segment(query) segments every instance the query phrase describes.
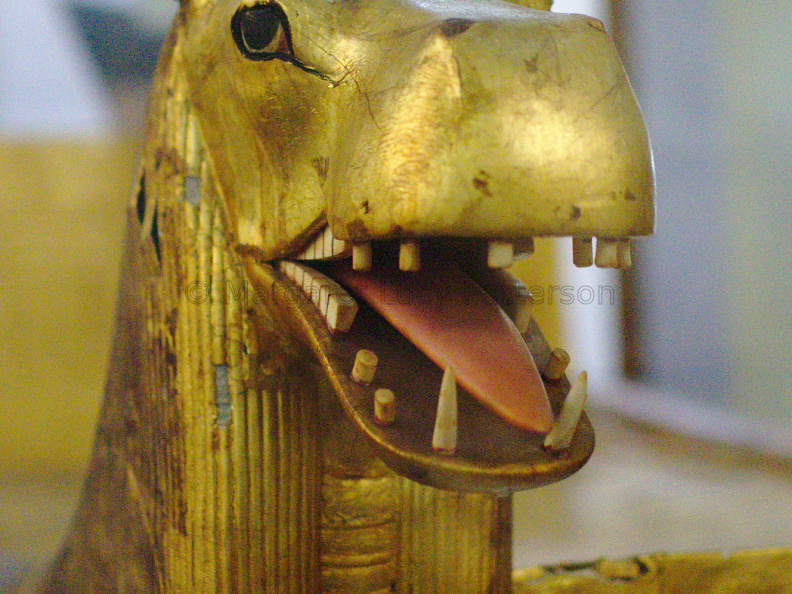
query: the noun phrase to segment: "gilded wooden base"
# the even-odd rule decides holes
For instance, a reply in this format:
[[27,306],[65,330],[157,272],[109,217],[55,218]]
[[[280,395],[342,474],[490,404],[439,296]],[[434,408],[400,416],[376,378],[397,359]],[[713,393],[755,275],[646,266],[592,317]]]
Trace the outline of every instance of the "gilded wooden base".
[[530,568],[516,572],[514,576],[514,594],[753,594],[776,594],[792,592],[792,549],[768,549],[753,551],[743,551],[728,555],[705,553],[658,554],[619,560],[600,560],[589,563]]

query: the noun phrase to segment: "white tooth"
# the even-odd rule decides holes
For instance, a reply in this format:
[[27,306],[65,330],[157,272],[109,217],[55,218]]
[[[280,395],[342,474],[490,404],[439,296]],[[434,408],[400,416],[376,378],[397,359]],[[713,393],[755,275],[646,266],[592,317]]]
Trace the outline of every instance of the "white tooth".
[[302,254],[297,257],[300,259],[306,259],[311,260],[316,259],[316,244],[313,240],[307,247]]
[[334,237],[329,225],[325,230],[322,236],[323,242],[323,257],[327,257],[332,256],[333,250]]
[[490,268],[505,268],[512,265],[514,258],[514,247],[511,242],[499,241],[490,241],[488,245],[487,263]]
[[607,238],[597,238],[595,263],[597,267],[604,268],[618,268],[618,240]]
[[280,261],[280,269],[299,286],[319,310],[331,330],[344,332],[350,328],[355,318],[358,308],[357,303],[343,288],[330,278],[310,268],[288,261]]
[[307,260],[337,258],[344,256],[348,256],[351,251],[351,243],[343,240],[336,239],[329,226],[323,229],[317,236],[313,238],[303,251],[293,258],[300,260]]
[[414,240],[406,240],[401,242],[399,256],[399,268],[403,271],[419,271],[421,267],[420,248],[418,241]]
[[327,237],[329,230],[330,229],[326,227],[323,231],[316,236],[312,241],[311,247],[309,248],[311,251],[312,259],[323,259],[325,254],[324,251],[325,238]]
[[330,300],[330,288],[327,284],[321,283],[315,280],[315,288],[319,294],[317,306],[327,320],[329,325],[330,325],[328,317],[328,308]]
[[556,451],[568,449],[571,443],[581,416],[587,395],[587,374],[583,370],[571,387],[563,406],[553,426],[544,441],[544,447],[551,450]]
[[626,238],[618,240],[617,254],[618,262],[620,268],[629,268],[632,266],[631,251],[631,243],[630,238]]
[[318,273],[312,269],[308,268],[303,268],[302,271],[303,277],[302,288],[305,294],[308,295],[312,302],[322,311],[320,305],[320,284],[318,281],[316,276]]
[[304,288],[305,280],[305,269],[301,266],[299,266],[294,263],[290,263],[291,265],[291,277],[302,290]]
[[524,258],[533,254],[535,250],[534,241],[535,240],[531,237],[518,240],[514,242],[514,258],[515,260]]
[[353,244],[352,251],[352,265],[354,270],[363,271],[368,271],[371,269],[372,261],[372,251],[371,244],[367,242],[368,243]]
[[593,263],[593,252],[592,237],[573,237],[573,262],[576,267],[590,267]]
[[542,374],[547,380],[558,380],[562,376],[570,362],[570,356],[564,349],[556,348],[552,352]]
[[378,357],[373,351],[366,349],[360,349],[357,353],[353,366],[352,373],[352,378],[355,382],[369,385],[373,379],[378,365]]
[[345,332],[349,330],[356,316],[358,310],[358,306],[355,300],[339,286],[336,284],[336,292],[331,292],[326,313],[326,318],[329,328],[334,331]]
[[331,250],[331,255],[336,256],[343,255],[348,253],[350,249],[350,242],[334,238],[333,238]]
[[375,421],[381,425],[388,425],[394,422],[396,415],[396,404],[394,392],[390,389],[380,388],[375,391],[374,398]]
[[455,374],[452,367],[447,367],[444,373],[439,395],[436,419],[432,441],[432,448],[438,451],[451,454],[455,452],[457,445],[457,395]]
[[343,256],[350,256],[352,246],[351,242],[335,238],[329,225],[326,230],[325,253],[325,258],[337,258]]
[[288,276],[294,280],[295,265],[289,261],[281,261],[280,266],[281,270]]

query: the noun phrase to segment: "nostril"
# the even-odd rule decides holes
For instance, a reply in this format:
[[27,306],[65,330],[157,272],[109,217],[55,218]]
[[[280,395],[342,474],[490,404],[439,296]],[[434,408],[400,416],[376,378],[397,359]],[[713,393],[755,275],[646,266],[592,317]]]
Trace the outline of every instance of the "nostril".
[[465,32],[475,21],[462,18],[451,18],[443,21],[440,26],[440,30],[445,37],[453,37]]

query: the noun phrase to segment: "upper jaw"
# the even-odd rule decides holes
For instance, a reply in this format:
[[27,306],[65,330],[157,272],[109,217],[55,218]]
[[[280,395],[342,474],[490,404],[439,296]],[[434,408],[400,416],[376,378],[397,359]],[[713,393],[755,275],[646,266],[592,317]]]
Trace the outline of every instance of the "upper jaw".
[[[326,223],[337,238],[357,242],[398,237],[463,237],[513,239],[528,236],[562,236],[619,238],[651,234],[654,223],[653,183],[651,148],[639,107],[610,39],[587,18],[543,18],[534,21],[504,22],[476,21],[462,33],[447,37],[441,21],[429,22],[404,38],[398,61],[387,47],[363,45],[349,58],[350,72],[331,89],[326,82],[304,73],[296,75],[289,64],[244,64],[236,70],[218,69],[211,77],[195,74],[206,92],[199,95],[199,106],[215,173],[238,244],[266,261],[293,254]],[[214,97],[232,83],[245,104],[229,122]]]
[[[612,238],[651,234],[654,222],[652,153],[642,114],[612,42],[590,19],[580,18],[504,23],[476,22],[460,35],[429,34],[405,68],[379,69],[364,82],[368,88],[388,90],[370,94],[366,105],[353,105],[340,125],[338,147],[323,190],[328,197],[327,219],[336,237],[357,242],[403,236],[505,238],[532,236],[592,236]],[[481,60],[498,47],[498,60]]]

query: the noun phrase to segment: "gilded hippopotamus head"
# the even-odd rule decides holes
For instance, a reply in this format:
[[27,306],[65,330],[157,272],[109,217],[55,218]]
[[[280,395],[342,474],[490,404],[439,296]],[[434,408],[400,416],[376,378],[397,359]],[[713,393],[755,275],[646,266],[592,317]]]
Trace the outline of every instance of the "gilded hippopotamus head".
[[[629,237],[652,233],[654,214],[651,151],[639,107],[613,45],[600,22],[584,16],[553,14],[495,0],[445,2],[438,0],[195,0],[184,4],[181,57],[234,249],[248,261],[248,271],[280,324],[313,350],[349,414],[392,466],[409,477],[434,485],[501,490],[547,482],[579,467],[591,451],[593,439],[574,439],[565,459],[541,448],[545,436],[555,424],[568,387],[565,380],[539,376],[548,360],[547,347],[525,310],[525,290],[503,270],[515,259],[530,252],[534,236],[571,236],[578,265],[591,265],[595,237],[597,265],[619,267],[629,264]],[[463,389],[458,406],[459,442],[431,444],[440,383]],[[379,418],[372,399],[376,387],[392,389],[399,404],[397,421]],[[378,354],[377,382],[351,377],[356,354]]]

